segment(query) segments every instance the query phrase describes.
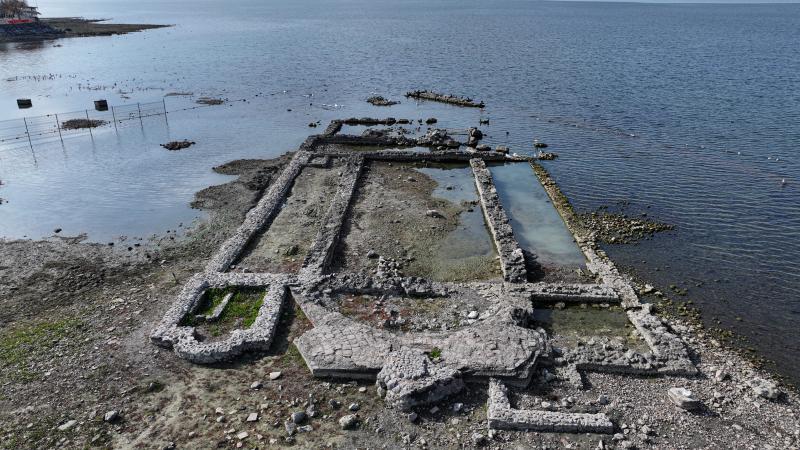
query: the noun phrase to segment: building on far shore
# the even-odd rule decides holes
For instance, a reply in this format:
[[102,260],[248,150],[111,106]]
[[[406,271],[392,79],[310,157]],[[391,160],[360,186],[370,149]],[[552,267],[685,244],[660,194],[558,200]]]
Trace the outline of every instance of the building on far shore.
[[38,22],[39,11],[37,7],[29,6],[25,0],[0,0],[0,26],[5,25],[17,25],[21,24],[34,23]]

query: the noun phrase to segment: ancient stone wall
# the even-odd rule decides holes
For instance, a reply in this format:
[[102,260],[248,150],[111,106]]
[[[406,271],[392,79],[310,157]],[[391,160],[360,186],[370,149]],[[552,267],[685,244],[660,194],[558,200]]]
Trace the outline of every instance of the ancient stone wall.
[[470,159],[482,208],[488,225],[491,232],[500,257],[501,267],[506,281],[517,283],[524,282],[528,279],[523,252],[515,238],[508,218],[502,206],[490,173],[483,159]]

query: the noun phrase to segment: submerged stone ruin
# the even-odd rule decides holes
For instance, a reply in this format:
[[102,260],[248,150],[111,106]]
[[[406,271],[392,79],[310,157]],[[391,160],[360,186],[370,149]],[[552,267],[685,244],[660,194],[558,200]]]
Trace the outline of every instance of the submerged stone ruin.
[[477,102],[469,98],[437,93],[435,92],[424,90],[417,90],[406,93],[406,96],[410,98],[435,101],[451,104],[459,106],[470,107],[484,108],[485,104],[482,102]]
[[[291,297],[314,326],[293,342],[314,377],[376,380],[376,390],[389,406],[404,410],[439,401],[462,390],[467,382],[488,386],[488,425],[492,428],[563,432],[611,433],[615,427],[606,415],[517,409],[509,398],[511,389],[527,389],[544,369],[583,389],[585,372],[691,376],[697,372],[681,339],[640,301],[631,285],[577,224],[570,209],[558,208],[587,261],[586,267],[596,281],[587,283],[546,283],[534,281],[496,189],[487,163],[531,164],[537,170],[534,158],[478,147],[481,133],[467,129],[468,142],[462,144],[440,129],[416,137],[390,130],[367,130],[361,136],[341,134],[343,125],[396,125],[398,120],[365,118],[333,121],[321,135],[310,136],[243,222],[207,264],[206,269],[189,280],[150,338],[155,344],[172,349],[180,357],[201,365],[233,359],[248,350],[265,350],[271,346],[281,312]],[[496,253],[496,264],[479,258],[495,278],[451,282],[405,274],[422,257],[433,257],[424,251],[454,227],[447,217],[473,208],[468,202],[451,211],[427,209],[421,192],[432,187],[402,171],[412,164],[455,164],[470,168],[479,206]],[[588,337],[572,349],[555,348],[547,332],[533,323],[534,309],[555,305],[618,305],[644,342],[638,350],[612,339]],[[380,304],[385,300],[476,304],[475,310],[451,323],[424,330],[403,328],[403,321],[389,314],[381,327],[344,312],[341,299],[369,295]],[[220,339],[205,339],[186,318],[196,316],[210,289],[263,289],[262,301],[252,325],[235,329]],[[374,242],[358,241],[365,224],[378,223],[398,233],[381,237],[382,253],[362,250]],[[276,260],[277,273],[250,272],[247,266],[256,252]],[[270,237],[270,228],[286,223],[296,234],[298,242],[284,243]],[[299,180],[313,171],[327,183],[318,189]],[[200,320],[213,321],[227,306],[225,298]],[[550,180],[541,180],[557,207],[560,193]],[[417,246],[403,244],[407,239],[421,239]],[[389,209],[381,209],[388,200],[399,202]],[[292,201],[292,195],[302,195],[300,201]],[[293,223],[284,214],[296,215]]]

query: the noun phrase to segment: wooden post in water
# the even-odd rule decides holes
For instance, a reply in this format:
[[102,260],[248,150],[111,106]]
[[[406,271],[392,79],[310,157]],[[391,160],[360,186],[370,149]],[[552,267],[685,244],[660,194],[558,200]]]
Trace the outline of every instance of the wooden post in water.
[[23,117],[23,119],[25,126],[26,130],[26,134],[28,138],[29,142],[29,147],[30,145],[31,150],[33,150],[31,139],[28,126],[27,123],[27,121],[25,117]]
[[168,126],[167,112],[165,100],[162,96],[162,105],[163,103],[165,121],[166,125]]
[[143,128],[142,116],[140,104],[141,103],[137,103],[138,113],[140,121],[140,123],[142,126]]
[[56,113],[55,116],[55,117],[57,128],[62,145],[63,145],[63,138],[62,133],[60,127],[60,122]]
[[92,138],[93,139],[92,125],[91,120],[89,117],[88,110],[85,110],[87,120],[87,124],[90,134],[90,135]]
[[117,126],[117,122],[114,109],[114,107],[113,105],[111,106],[112,116],[115,128],[115,131],[118,131]]

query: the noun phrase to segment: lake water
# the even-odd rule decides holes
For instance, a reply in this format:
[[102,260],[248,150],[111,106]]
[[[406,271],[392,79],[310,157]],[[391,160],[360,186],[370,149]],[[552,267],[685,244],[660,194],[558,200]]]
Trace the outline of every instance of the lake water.
[[[481,116],[492,121],[483,128],[489,144],[507,144],[516,152],[529,151],[533,138],[547,142],[561,158],[546,165],[580,211],[606,206],[676,224],[676,230],[635,246],[610,246],[609,253],[621,264],[662,287],[677,283],[712,318],[749,336],[760,353],[777,360],[782,373],[796,374],[800,368],[800,306],[797,293],[800,286],[800,169],[797,151],[800,139],[800,5],[676,5],[454,0],[390,2],[383,0],[319,1],[115,1],[39,0],[44,15],[101,17],[123,22],[169,23],[177,26],[137,34],[0,47],[0,120],[90,108],[92,99],[105,98],[112,104],[160,101],[171,91],[248,101],[169,114],[168,122],[156,118],[123,127],[35,146],[34,152],[22,144],[0,149],[0,236],[39,238],[60,227],[66,235],[87,232],[92,240],[110,240],[120,236],[145,237],[187,224],[200,214],[187,207],[195,190],[229,179],[210,172],[212,166],[241,157],[273,157],[298,146],[309,132],[308,122],[351,116],[437,117],[443,127],[477,126]],[[486,102],[486,111],[407,101],[401,94],[417,87],[470,96]],[[157,144],[187,137],[198,145],[180,152],[166,152]],[[373,92],[403,102],[386,110],[363,102]],[[189,106],[195,98],[166,97],[168,110]],[[32,98],[35,107],[20,112],[13,101],[20,97]]]

